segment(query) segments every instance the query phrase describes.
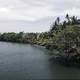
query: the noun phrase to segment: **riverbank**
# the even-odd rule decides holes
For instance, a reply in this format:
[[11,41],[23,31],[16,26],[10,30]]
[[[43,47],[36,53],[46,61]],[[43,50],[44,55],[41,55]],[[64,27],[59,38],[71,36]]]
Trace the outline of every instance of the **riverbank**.
[[[32,80],[30,79],[34,80],[43,79],[41,80],[46,79],[44,80],[49,79],[47,80],[53,79],[51,80],[56,79],[63,79],[61,80],[70,79],[80,79],[80,68],[71,67],[65,66],[61,64],[57,63],[57,64],[52,62],[53,61],[57,62],[55,60],[51,60],[51,61],[48,59],[50,56],[48,50],[47,50],[43,48],[38,47],[40,46],[36,47],[38,46],[34,47],[33,45],[29,45],[16,43],[0,42],[0,79],[3,80],[7,80],[5,79],[12,80]],[[55,50],[54,52],[56,52]]]
[[[67,18],[62,22],[59,21],[59,17],[56,19],[51,28],[48,32],[36,33],[26,33],[22,32],[16,33],[13,32],[9,33],[10,32],[6,33],[0,34],[0,41],[12,42],[28,44],[35,45],[43,46],[45,48],[51,51],[52,55],[51,56],[51,60],[53,59],[56,63],[56,61],[61,62],[66,64],[67,63],[71,64],[72,63],[77,64],[75,63],[80,63],[80,24],[78,20],[75,16],[71,16],[67,15],[66,17],[69,17]],[[58,54],[56,54],[53,52],[54,50],[58,51]]]
[[[66,52],[65,54],[64,51],[59,51],[58,46],[56,45],[49,45],[51,44],[47,45],[49,44],[44,45],[40,44],[33,44],[36,46],[42,46],[40,47],[45,48],[49,50],[50,51],[49,55],[50,54],[49,60],[53,62],[53,65],[55,63],[65,65],[63,66],[74,67],[80,67],[80,55],[78,54],[77,56],[76,52],[74,56],[73,54],[74,54],[73,52],[71,56],[67,56]],[[70,52],[69,54],[71,54]],[[75,49],[75,48],[74,47],[74,49]]]
[[[33,46],[47,49],[51,52],[49,53],[50,55],[49,60],[53,62],[54,63],[60,64],[68,66],[75,66],[80,67],[80,64],[79,59],[75,60],[77,59],[73,59],[70,57],[69,59],[65,53],[64,54],[62,50],[62,53],[60,53],[57,45],[54,45],[50,44],[52,45],[48,44],[44,44],[46,45],[40,44],[38,44],[34,43],[36,44],[32,43],[26,43],[16,42],[12,42],[10,43],[14,43],[27,44],[31,44]],[[6,41],[1,41],[4,42]],[[8,42],[10,42],[9,40]],[[54,52],[54,50],[55,50],[55,51]],[[78,57],[79,57],[79,56],[78,55]],[[74,56],[74,58],[75,58],[75,57]]]

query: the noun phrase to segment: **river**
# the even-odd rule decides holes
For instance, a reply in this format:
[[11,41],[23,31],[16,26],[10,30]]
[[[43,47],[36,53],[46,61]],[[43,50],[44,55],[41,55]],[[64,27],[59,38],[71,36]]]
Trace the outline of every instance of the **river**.
[[79,68],[69,67],[64,66],[59,64],[52,64],[54,63],[50,62],[49,57],[49,51],[41,47],[31,45],[27,44],[12,43],[4,42],[0,42],[0,80],[33,80],[37,79],[35,80],[46,79],[44,80],[49,79],[47,80],[54,79],[80,79],[80,70]]

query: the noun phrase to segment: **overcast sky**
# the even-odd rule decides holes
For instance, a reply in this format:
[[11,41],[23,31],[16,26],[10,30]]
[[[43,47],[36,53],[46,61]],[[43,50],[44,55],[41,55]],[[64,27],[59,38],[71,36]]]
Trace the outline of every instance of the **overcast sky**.
[[80,0],[0,0],[0,32],[10,32],[14,31],[17,32],[21,31],[28,32],[41,32],[46,31],[48,30],[50,25],[52,22],[53,21],[54,21],[55,16],[63,16],[68,13],[68,14],[73,15],[80,16]]

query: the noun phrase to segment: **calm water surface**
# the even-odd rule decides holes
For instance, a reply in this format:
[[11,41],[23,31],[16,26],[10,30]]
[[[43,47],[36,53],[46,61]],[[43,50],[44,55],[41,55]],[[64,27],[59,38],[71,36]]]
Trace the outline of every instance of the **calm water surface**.
[[38,79],[36,80],[40,79],[38,80],[43,79],[80,79],[80,69],[78,68],[73,68],[60,65],[51,63],[49,60],[49,56],[48,54],[49,52],[45,49],[40,47],[36,47],[31,45],[24,44],[10,43],[4,42],[0,42],[0,80],[31,80],[35,79],[33,80]]

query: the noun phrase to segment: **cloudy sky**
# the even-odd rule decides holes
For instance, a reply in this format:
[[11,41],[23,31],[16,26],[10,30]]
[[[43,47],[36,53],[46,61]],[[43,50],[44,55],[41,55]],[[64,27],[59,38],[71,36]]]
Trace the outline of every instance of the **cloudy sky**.
[[0,32],[17,32],[21,31],[28,32],[40,32],[47,31],[49,28],[51,24],[54,20],[56,16],[63,16],[68,13],[68,14],[73,15],[80,16],[80,0],[0,0]]

